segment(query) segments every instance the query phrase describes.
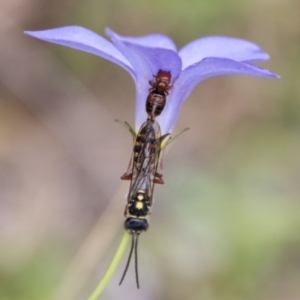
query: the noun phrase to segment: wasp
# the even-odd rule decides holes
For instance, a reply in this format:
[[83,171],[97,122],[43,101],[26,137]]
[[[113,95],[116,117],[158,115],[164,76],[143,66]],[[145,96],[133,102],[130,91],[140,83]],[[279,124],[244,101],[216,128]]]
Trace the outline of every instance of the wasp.
[[126,218],[124,224],[125,229],[132,235],[132,240],[131,247],[128,259],[120,284],[123,282],[129,266],[133,252],[135,253],[135,262],[136,284],[139,289],[139,284],[137,260],[137,253],[138,241],[140,233],[147,230],[149,226],[149,218],[153,201],[154,183],[163,184],[162,174],[157,173],[160,159],[162,141],[170,135],[168,134],[161,136],[161,132],[159,124],[154,120],[148,118],[142,125],[135,139],[130,169],[120,178],[124,180],[131,180],[129,191],[127,198],[127,202],[124,213]]
[[151,81],[152,80],[149,81],[150,87],[148,96],[146,102],[146,111],[148,115],[149,118],[153,120],[158,116],[160,115],[164,108],[166,103],[166,98],[169,94],[169,92],[172,88],[174,86],[170,85],[171,79],[171,72],[165,71],[164,71],[160,69],[157,74],[158,75],[154,76],[155,80]]

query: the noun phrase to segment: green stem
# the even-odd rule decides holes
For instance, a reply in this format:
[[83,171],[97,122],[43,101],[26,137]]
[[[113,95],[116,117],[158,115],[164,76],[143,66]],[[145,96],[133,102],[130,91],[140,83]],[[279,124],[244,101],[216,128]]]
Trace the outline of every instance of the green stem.
[[114,256],[110,264],[103,277],[93,292],[89,297],[88,300],[97,300],[100,296],[104,290],[112,276],[116,269],[126,249],[131,236],[130,235],[129,233],[125,231],[120,243]]

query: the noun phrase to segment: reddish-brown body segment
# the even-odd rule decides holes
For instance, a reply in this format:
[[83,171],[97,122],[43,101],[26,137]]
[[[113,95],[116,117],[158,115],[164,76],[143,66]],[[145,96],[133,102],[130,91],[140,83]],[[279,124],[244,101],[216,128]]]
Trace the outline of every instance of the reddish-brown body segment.
[[166,98],[169,94],[170,88],[171,90],[173,86],[170,85],[171,79],[171,73],[168,71],[159,70],[156,76],[154,76],[155,80],[156,81],[149,81],[150,86],[151,86],[149,90],[149,94],[146,101],[146,111],[150,119],[153,120],[158,116],[160,115],[164,108],[166,103]]

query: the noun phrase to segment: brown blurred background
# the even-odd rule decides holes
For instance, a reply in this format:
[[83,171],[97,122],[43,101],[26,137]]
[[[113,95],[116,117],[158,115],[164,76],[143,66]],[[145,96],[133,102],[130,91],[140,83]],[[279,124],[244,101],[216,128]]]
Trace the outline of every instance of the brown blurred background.
[[128,182],[122,183],[118,178],[126,170],[132,148],[132,140],[129,133],[113,120],[118,119],[134,122],[134,86],[130,76],[120,68],[98,57],[68,48],[36,40],[23,34],[22,30],[36,30],[75,24],[90,28],[102,35],[107,25],[122,35],[141,35],[160,31],[173,38],[179,48],[193,39],[207,35],[229,35],[251,40],[271,54],[271,60],[261,65],[281,75],[281,80],[235,76],[225,76],[208,79],[197,87],[184,105],[175,129],[192,128],[173,143],[164,159],[165,185],[156,187],[154,208],[149,231],[141,236],[139,252],[141,290],[136,290],[133,265],[122,286],[117,286],[127,259],[127,252],[101,299],[118,299],[291,300],[300,298],[300,139],[300,2],[296,0],[219,1],[215,0],[190,1],[76,0],[2,0],[0,6],[0,281],[0,300],[51,300],[86,299],[106,269],[123,233],[123,213]]

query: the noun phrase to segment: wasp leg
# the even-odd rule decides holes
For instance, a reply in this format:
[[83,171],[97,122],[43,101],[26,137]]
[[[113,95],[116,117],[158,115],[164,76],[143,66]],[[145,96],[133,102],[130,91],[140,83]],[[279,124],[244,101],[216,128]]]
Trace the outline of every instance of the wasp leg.
[[124,216],[126,217],[128,206],[127,204],[125,207]]
[[123,174],[120,178],[122,180],[131,180],[132,178],[132,171],[131,173],[127,173],[127,172]]
[[126,121],[124,122],[117,119],[115,119],[116,122],[123,125],[123,126],[127,127],[133,138],[133,140],[135,140],[137,135],[137,134],[131,125]]
[[173,86],[169,86],[165,91],[166,96],[168,96],[169,95],[169,91],[173,88]]
[[164,184],[163,175],[163,160],[164,152],[165,148],[168,143],[168,141],[171,137],[169,133],[164,135],[159,138],[159,146],[161,154],[159,159],[158,166],[158,170],[160,171],[155,173],[154,182],[158,184]]
[[164,184],[164,181],[162,177],[163,177],[163,174],[157,173],[156,171],[154,179],[154,183],[159,184]]
[[163,146],[165,147],[175,140],[177,137],[186,131],[190,129],[191,128],[184,128],[184,129],[180,131],[180,132],[175,135],[169,138],[171,139],[167,140],[166,144]]
[[120,179],[123,180],[131,180],[132,178],[132,161],[133,157],[131,156],[128,166],[127,171],[122,175]]
[[170,133],[166,133],[168,134],[165,134],[159,138],[160,150],[164,149],[168,143],[168,142],[171,138],[171,134]]

